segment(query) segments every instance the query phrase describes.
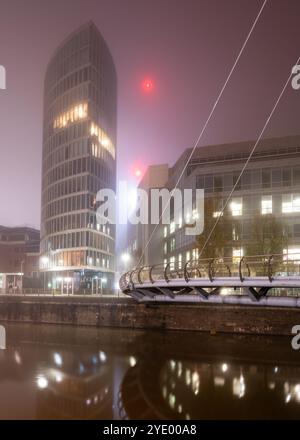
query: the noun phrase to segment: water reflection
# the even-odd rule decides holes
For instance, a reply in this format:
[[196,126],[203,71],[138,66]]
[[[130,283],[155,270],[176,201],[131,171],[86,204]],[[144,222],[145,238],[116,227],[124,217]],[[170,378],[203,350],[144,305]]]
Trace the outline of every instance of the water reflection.
[[90,329],[78,329],[43,326],[9,325],[7,330],[8,338],[8,349],[0,352],[0,418],[125,419],[162,419],[291,418],[300,418],[300,358],[290,348],[288,339],[198,335],[187,333],[146,333],[142,332]]

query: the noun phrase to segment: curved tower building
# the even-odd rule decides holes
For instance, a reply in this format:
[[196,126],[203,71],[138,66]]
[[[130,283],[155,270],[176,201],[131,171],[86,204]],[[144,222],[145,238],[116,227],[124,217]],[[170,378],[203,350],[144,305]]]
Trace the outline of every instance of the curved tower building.
[[42,171],[41,242],[41,259],[40,268],[44,273],[45,287],[59,289],[70,292],[77,289],[85,289],[98,292],[113,288],[115,239],[115,225],[99,225],[96,220],[96,194],[102,188],[116,189],[116,133],[117,79],[115,66],[109,50],[102,36],[94,24],[90,22],[71,34],[58,48],[48,65],[44,85],[44,105]]

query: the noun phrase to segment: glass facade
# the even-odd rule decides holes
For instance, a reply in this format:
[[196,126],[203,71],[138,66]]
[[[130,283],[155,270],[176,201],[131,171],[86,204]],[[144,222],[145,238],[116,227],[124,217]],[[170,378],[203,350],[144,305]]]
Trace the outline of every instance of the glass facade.
[[[300,146],[300,136],[294,137],[281,138],[261,141],[261,150],[257,151],[248,167],[243,174],[228,205],[226,234],[220,255],[237,260],[251,252],[261,252],[271,235],[275,236],[278,227],[283,240],[277,253],[290,254],[296,259],[300,254]],[[213,201],[211,216],[215,219],[219,217],[229,194],[236,183],[250,150],[251,143],[233,144],[224,147],[216,146],[198,148],[195,153],[196,158],[191,160],[186,173],[180,184],[182,188],[194,188],[204,189],[205,199]],[[177,268],[182,267],[189,259],[198,259],[199,245],[196,237],[185,234],[185,227],[184,223],[159,227],[157,234],[157,242],[162,241],[161,250],[157,252],[152,263],[159,261],[165,261]],[[180,159],[170,173],[173,182],[167,184],[171,189],[181,172],[181,164]],[[278,223],[271,226],[270,216]],[[212,221],[207,216],[204,221],[212,225]],[[223,151],[223,155],[213,154],[214,151]],[[255,223],[260,231],[260,236],[254,227]],[[186,217],[187,222],[191,219]]]
[[47,275],[47,285],[59,288],[65,277],[75,279],[75,287],[87,289],[91,288],[94,278],[100,279],[102,284],[109,289],[113,288],[114,276],[115,225],[98,225],[96,218],[96,194],[102,188],[116,189],[116,136],[117,78],[113,59],[103,38],[94,24],[90,22],[69,36],[56,51],[47,68],[44,87],[43,157],[42,166],[41,254],[40,268]]

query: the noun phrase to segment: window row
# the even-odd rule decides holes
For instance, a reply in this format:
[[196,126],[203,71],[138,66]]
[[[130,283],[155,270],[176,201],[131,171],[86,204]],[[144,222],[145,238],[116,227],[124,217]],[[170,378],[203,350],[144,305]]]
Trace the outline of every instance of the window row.
[[44,188],[53,183],[66,178],[80,174],[84,173],[89,172],[89,165],[88,158],[84,157],[64,163],[53,169],[44,176],[43,181],[43,188]]
[[43,194],[43,206],[49,202],[55,199],[69,195],[75,193],[84,192],[88,191],[88,177],[90,176],[84,175],[79,176],[70,178],[66,180],[58,182],[58,183],[46,189]]
[[53,136],[49,135],[45,135],[44,142],[44,148],[43,155],[45,160],[50,152],[62,145],[67,144],[85,137],[86,139],[89,135],[90,129],[90,125],[88,121],[81,121],[68,126],[63,130],[56,132]]
[[51,89],[46,98],[48,102],[52,102],[64,93],[68,91],[69,89],[74,88],[85,82],[87,82],[90,78],[90,70],[87,66],[76,71],[65,77]]
[[88,114],[88,105],[85,101],[85,103],[81,103],[72,107],[59,115],[54,119],[53,126],[54,129],[60,129],[64,128],[68,125],[81,120],[87,118]]
[[[268,169],[261,169],[249,170],[244,172],[241,179],[237,182],[236,190],[242,190],[264,188],[271,188],[300,185],[300,165],[299,167]],[[239,174],[238,172],[234,173],[228,173],[217,175],[210,174],[208,175],[200,175],[196,176],[196,187],[203,189],[207,192],[222,192],[231,190],[238,180]]]
[[43,235],[48,235],[60,232],[67,230],[78,229],[93,229],[96,231],[101,232],[105,234],[113,236],[114,232],[113,225],[108,224],[102,225],[96,222],[96,216],[89,213],[78,213],[76,214],[71,214],[62,216],[46,221],[44,226]]
[[49,257],[45,257],[41,259],[41,269],[59,269],[71,267],[78,268],[86,267],[87,266],[113,270],[114,266],[114,261],[113,257],[109,256],[97,251],[88,251],[74,250],[72,251],[67,251],[59,252],[53,255],[49,255]]
[[93,157],[84,157],[77,159],[73,160],[63,163],[50,171],[43,177],[43,189],[45,189],[50,185],[58,181],[87,172],[97,177],[106,185],[110,188],[113,188],[115,185],[115,173],[109,169],[108,165],[104,162],[100,161]]
[[[186,263],[192,260],[198,260],[199,256],[199,248],[194,248],[172,256],[168,258],[164,258],[164,265],[170,263],[170,270],[179,269],[183,269]],[[298,274],[298,263],[300,260],[300,245],[292,245],[282,249],[283,259],[285,261],[291,261],[297,262],[297,265],[296,269]],[[232,263],[239,263],[241,258],[245,255],[245,249],[242,247],[234,247],[227,250],[227,254],[226,257],[232,258]],[[259,271],[259,268],[255,269]]]
[[44,241],[43,246],[42,252],[45,252],[50,249],[54,251],[62,249],[77,248],[87,247],[96,249],[101,250],[105,252],[113,254],[114,252],[114,242],[110,239],[98,233],[89,231],[78,231],[74,232],[56,235],[49,237]]
[[[275,212],[273,204],[274,206],[273,200],[276,196],[269,195],[257,196],[233,197],[229,205],[229,212],[234,217],[238,217],[244,215],[253,215],[259,213],[262,215],[278,213],[286,214],[293,213],[300,213],[300,193],[294,193],[290,194],[276,195],[277,208]],[[180,217],[178,222],[171,221],[170,225],[163,225],[163,234],[164,238],[183,228],[186,224],[190,223],[192,218],[197,219],[202,214],[193,209],[192,215],[187,214],[184,222]],[[216,218],[223,214],[223,204],[226,200],[218,200],[216,197],[215,204],[215,211],[212,212],[212,216]]]
[[[62,78],[66,76],[71,72],[81,67],[88,63],[89,59],[89,46],[84,44],[84,47],[79,48],[67,57],[65,54],[65,46],[57,54],[47,72],[46,81],[46,85],[48,89],[55,84]],[[60,94],[64,92],[63,83],[60,88],[58,93]]]
[[95,196],[88,194],[82,194],[75,196],[69,197],[52,202],[47,205],[42,207],[42,219],[45,219],[74,211],[86,210],[90,210],[95,209]]
[[51,154],[44,158],[43,163],[43,173],[45,174],[48,170],[61,163],[70,159],[73,159],[85,156],[87,156],[89,151],[88,146],[88,138],[84,138],[77,141],[63,146],[55,150]]

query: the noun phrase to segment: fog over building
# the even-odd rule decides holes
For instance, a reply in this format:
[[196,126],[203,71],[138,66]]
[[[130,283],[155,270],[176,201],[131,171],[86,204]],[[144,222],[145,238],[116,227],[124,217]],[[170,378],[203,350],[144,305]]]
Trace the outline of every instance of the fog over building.
[[104,288],[112,288],[114,279],[115,230],[114,225],[99,225],[96,220],[96,194],[102,188],[116,189],[116,130],[117,96],[117,77],[114,63],[110,52],[101,34],[93,23],[89,22],[73,33],[60,45],[48,64],[44,87],[44,105],[41,228],[41,270],[45,273],[47,285],[59,289],[64,282],[70,283],[77,288],[90,288],[93,280]]

